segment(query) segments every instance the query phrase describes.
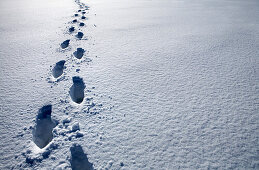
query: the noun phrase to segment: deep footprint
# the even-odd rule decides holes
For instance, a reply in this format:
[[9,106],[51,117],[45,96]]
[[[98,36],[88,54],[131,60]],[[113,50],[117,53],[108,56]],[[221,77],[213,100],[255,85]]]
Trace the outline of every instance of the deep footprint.
[[80,23],[79,26],[84,26],[85,24],[84,23]]
[[78,50],[73,53],[76,58],[81,59],[83,57],[85,50],[82,48],[78,48],[76,49]]
[[76,103],[81,104],[84,99],[84,93],[85,85],[82,78],[76,76],[74,77],[73,78],[73,85],[71,87],[69,92],[72,100]]
[[69,30],[70,34],[72,32],[74,32],[75,28],[76,27],[70,27]]
[[72,144],[74,145],[70,148],[71,156],[70,162],[72,169],[73,170],[93,170],[93,164],[89,162],[88,157],[87,159],[87,154],[85,154],[82,148],[79,144]]
[[84,34],[81,32],[77,32],[79,33],[75,36],[80,39],[82,38]]
[[61,48],[63,49],[68,47],[69,45],[70,40],[67,40],[62,43],[61,44]]
[[53,77],[56,78],[60,77],[63,73],[64,68],[65,60],[60,60],[62,61],[57,62],[52,71]]
[[77,21],[77,19],[75,19],[71,22],[76,23]]
[[52,105],[45,105],[39,110],[38,115],[36,119],[36,125],[34,129],[33,130],[33,140],[36,145],[40,148],[44,148],[46,146],[52,141],[53,137],[52,131],[53,129],[57,124],[57,122],[51,119]]
[[86,19],[86,17],[84,16],[82,16],[81,19]]

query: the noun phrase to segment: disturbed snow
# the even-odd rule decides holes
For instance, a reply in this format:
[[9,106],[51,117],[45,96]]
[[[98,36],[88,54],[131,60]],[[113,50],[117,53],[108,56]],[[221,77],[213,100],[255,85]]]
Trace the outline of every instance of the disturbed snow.
[[255,0],[242,1],[208,0],[109,0],[82,1],[64,0],[22,0],[0,0],[0,22],[0,110],[1,114],[0,169],[158,169],[202,169],[215,168],[226,169],[230,168],[259,169],[258,142],[258,126],[259,122],[258,107],[258,75],[259,33],[259,2]]

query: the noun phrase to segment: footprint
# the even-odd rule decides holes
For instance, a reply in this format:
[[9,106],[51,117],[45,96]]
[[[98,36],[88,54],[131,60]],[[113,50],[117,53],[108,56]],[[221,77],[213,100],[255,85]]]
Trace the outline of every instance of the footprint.
[[45,105],[39,110],[38,115],[36,119],[36,125],[34,129],[33,130],[33,140],[36,145],[40,148],[43,148],[51,142],[53,138],[52,130],[57,124],[57,122],[51,119],[52,105]]
[[81,19],[86,19],[86,17],[84,16],[82,16]]
[[60,60],[62,61],[57,62],[52,71],[53,77],[56,78],[60,77],[63,73],[64,68],[65,60]]
[[75,28],[76,27],[70,27],[69,30],[69,32],[74,32]]
[[81,59],[83,57],[85,50],[82,48],[78,48],[76,49],[78,50],[73,53],[76,58]]
[[75,36],[80,39],[82,38],[84,34],[81,32],[77,32],[79,33]]
[[81,12],[81,10],[78,10],[78,12]]
[[63,49],[68,47],[69,45],[70,40],[67,40],[62,43],[61,44],[61,48]]
[[82,14],[86,14],[85,10],[84,12],[83,10]]
[[75,17],[80,16],[78,14],[74,14]]
[[70,162],[72,169],[73,170],[93,170],[93,164],[89,162],[88,157],[87,159],[87,154],[85,154],[82,148],[79,144],[72,144],[74,145],[70,148],[71,156]]
[[79,26],[84,26],[85,24],[84,23],[80,23]]
[[81,78],[77,76],[76,76],[72,78],[73,80],[73,85],[71,87],[69,92],[72,100],[76,103],[81,104],[84,99],[84,93],[85,85],[82,78]]
[[75,19],[71,22],[76,23],[77,21],[77,19]]

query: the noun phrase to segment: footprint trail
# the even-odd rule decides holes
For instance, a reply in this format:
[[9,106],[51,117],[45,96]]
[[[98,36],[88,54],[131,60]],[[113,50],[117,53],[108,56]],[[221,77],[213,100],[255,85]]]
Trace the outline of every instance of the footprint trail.
[[[46,105],[39,109],[34,128],[32,128],[32,139],[35,145],[42,149],[42,153],[33,156],[33,149],[23,155],[26,157],[25,163],[30,166],[34,166],[41,162],[44,159],[48,159],[53,150],[58,150],[62,143],[70,142],[74,140],[79,140],[84,137],[84,132],[81,132],[78,122],[74,121],[72,116],[67,112],[67,108],[77,107],[77,105],[71,105],[71,102],[62,102],[65,100],[60,100],[60,105],[63,105],[66,112],[66,117],[59,125],[59,121],[52,119],[52,104]],[[72,13],[73,20],[69,22],[70,26],[66,28],[65,34],[72,37],[66,40],[60,44],[60,48],[66,50],[59,50],[63,53],[68,53],[73,47],[73,40],[79,41],[84,37],[84,33],[76,30],[82,30],[87,23],[81,20],[89,19],[84,15],[88,13],[84,12],[90,8],[79,0],[75,0],[79,8],[76,13]],[[76,64],[93,61],[90,58],[86,57],[82,59],[86,52],[83,48],[76,48],[76,50],[70,55],[72,59],[68,58],[65,60],[61,60],[56,63],[54,67],[50,70],[49,75],[54,77],[56,81],[51,81],[49,82],[58,84],[61,80],[69,80],[65,78],[69,72],[69,70],[75,70],[78,75],[80,68],[73,68],[75,63]],[[102,104],[96,105],[89,96],[84,102],[85,96],[85,91],[86,87],[83,78],[74,75],[72,78],[73,85],[68,90],[67,98],[71,98],[74,103],[79,104],[84,103],[85,107],[82,113],[94,114],[98,114],[102,108]],[[73,144],[70,148],[70,160],[68,155],[65,163],[61,162],[55,167],[69,167],[73,170],[90,170],[94,169],[93,164],[88,161],[87,155],[80,144]],[[87,92],[92,93],[88,89]],[[64,73],[64,68],[67,71]],[[78,59],[74,59],[75,56]],[[100,109],[96,109],[98,106]]]

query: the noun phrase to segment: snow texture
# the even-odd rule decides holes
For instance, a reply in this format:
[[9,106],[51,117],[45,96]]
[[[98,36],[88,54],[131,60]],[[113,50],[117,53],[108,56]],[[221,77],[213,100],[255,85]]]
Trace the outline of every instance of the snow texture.
[[107,169],[115,170],[122,169],[259,169],[259,86],[259,66],[258,62],[259,50],[259,0],[102,0],[0,0],[0,7],[0,124],[0,169],[31,169],[35,170],[50,169],[56,170]]

